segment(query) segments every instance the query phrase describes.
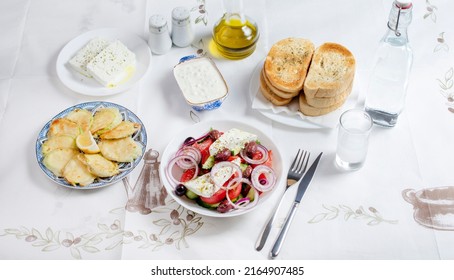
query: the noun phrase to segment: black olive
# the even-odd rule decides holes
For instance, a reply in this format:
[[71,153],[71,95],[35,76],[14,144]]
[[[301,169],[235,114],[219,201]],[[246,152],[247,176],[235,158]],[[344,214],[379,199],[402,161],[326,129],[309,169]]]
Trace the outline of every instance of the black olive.
[[257,143],[253,141],[250,142],[245,145],[245,149],[246,155],[252,158],[253,156],[257,151]]
[[233,210],[233,205],[226,199],[224,200],[223,200],[217,208],[217,211],[221,213],[225,213],[231,210],[232,208]]
[[195,140],[195,138],[191,137],[189,137],[185,139],[184,143],[185,145],[190,143],[191,145]]
[[252,171],[253,170],[252,166],[248,165],[244,171],[243,172],[243,177],[246,178],[250,178]]
[[186,192],[186,187],[182,184],[180,184],[176,186],[175,190],[175,194],[178,196],[183,196]]
[[215,155],[215,160],[218,161],[227,161],[231,155],[231,151],[227,148],[225,148],[219,152]]
[[217,130],[211,130],[209,133],[209,137],[213,139],[213,140],[217,140],[221,135],[221,133]]

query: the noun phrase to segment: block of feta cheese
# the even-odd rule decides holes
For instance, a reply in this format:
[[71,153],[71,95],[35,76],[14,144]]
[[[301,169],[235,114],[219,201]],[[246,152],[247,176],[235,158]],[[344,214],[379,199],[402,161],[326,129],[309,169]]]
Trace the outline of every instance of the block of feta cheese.
[[111,43],[107,40],[102,38],[94,38],[87,43],[84,47],[77,52],[75,56],[70,59],[69,64],[74,70],[88,77],[92,77],[87,70],[87,64],[97,55],[105,48]]
[[88,72],[100,83],[106,87],[115,87],[120,83],[126,81],[132,74],[134,70],[136,58],[135,54],[128,49],[124,44],[117,40],[110,44],[105,48],[88,63],[87,68]]

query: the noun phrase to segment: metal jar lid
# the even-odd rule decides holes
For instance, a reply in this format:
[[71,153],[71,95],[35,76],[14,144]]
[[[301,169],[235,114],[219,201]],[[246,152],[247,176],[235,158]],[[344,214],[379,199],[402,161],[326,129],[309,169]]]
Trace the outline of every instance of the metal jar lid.
[[167,31],[167,22],[163,15],[155,14],[157,15],[152,15],[149,19],[149,31],[155,33],[162,33]]
[[184,7],[177,7],[172,10],[172,24],[174,24],[178,26],[185,26],[190,23],[190,13],[188,9]]

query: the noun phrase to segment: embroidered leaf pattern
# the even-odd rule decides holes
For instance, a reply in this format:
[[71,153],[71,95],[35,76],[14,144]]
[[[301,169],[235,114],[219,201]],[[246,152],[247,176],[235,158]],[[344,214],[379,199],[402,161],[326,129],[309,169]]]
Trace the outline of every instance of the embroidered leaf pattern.
[[206,10],[205,1],[206,0],[197,0],[198,4],[199,5],[194,7],[189,11],[194,12],[198,12],[199,15],[196,17],[194,23],[196,24],[203,23],[206,27],[208,23],[208,14]]
[[397,220],[390,220],[384,219],[378,211],[373,207],[369,207],[366,211],[362,205],[355,210],[351,207],[344,205],[333,206],[321,205],[327,211],[317,214],[311,219],[307,222],[312,224],[321,222],[326,221],[333,220],[340,216],[341,212],[345,221],[347,221],[351,218],[356,219],[363,219],[368,220],[367,225],[372,226],[378,225],[382,223],[397,224]]
[[136,244],[137,248],[155,251],[162,249],[167,246],[173,246],[178,250],[189,247],[187,240],[188,237],[196,233],[203,225],[202,217],[191,211],[184,208],[173,200],[174,207],[164,207],[159,210],[161,214],[167,214],[167,218],[160,218],[151,222],[158,227],[157,233],[148,233],[144,230],[138,230],[136,234],[130,231],[125,231],[120,220],[116,219],[110,225],[103,223],[98,223],[96,232],[79,235],[71,232],[62,232],[48,227],[42,231],[35,228],[30,229],[22,226],[18,228],[6,228],[0,233],[0,237],[13,236],[28,243],[33,247],[40,248],[42,252],[50,252],[60,250],[67,250],[72,258],[77,259],[82,259],[84,253],[95,254],[104,250],[109,251],[124,245],[131,244]]
[[430,0],[426,0],[426,12],[423,17],[423,19],[425,19],[430,18],[435,24],[437,20],[437,18],[436,11],[438,10],[437,6],[433,5],[428,1]]
[[454,88],[453,90],[454,82],[454,68],[452,67],[443,75],[445,76],[441,79],[436,79],[438,83],[440,88],[440,92],[446,100],[446,104],[448,107],[448,111],[452,113],[454,113]]
[[444,36],[445,32],[441,32],[438,37],[437,39],[437,43],[438,43],[434,49],[434,52],[445,51],[445,52],[449,52],[449,47],[444,38]]

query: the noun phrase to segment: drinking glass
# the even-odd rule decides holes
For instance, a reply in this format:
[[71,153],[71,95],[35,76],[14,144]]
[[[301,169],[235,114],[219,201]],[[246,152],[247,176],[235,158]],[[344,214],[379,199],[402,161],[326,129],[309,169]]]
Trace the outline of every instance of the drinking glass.
[[369,114],[363,110],[359,109],[352,109],[345,111],[340,118],[338,136],[336,157],[335,162],[341,169],[350,171],[360,169],[363,165],[366,158],[368,147],[368,140],[373,124],[373,122]]

